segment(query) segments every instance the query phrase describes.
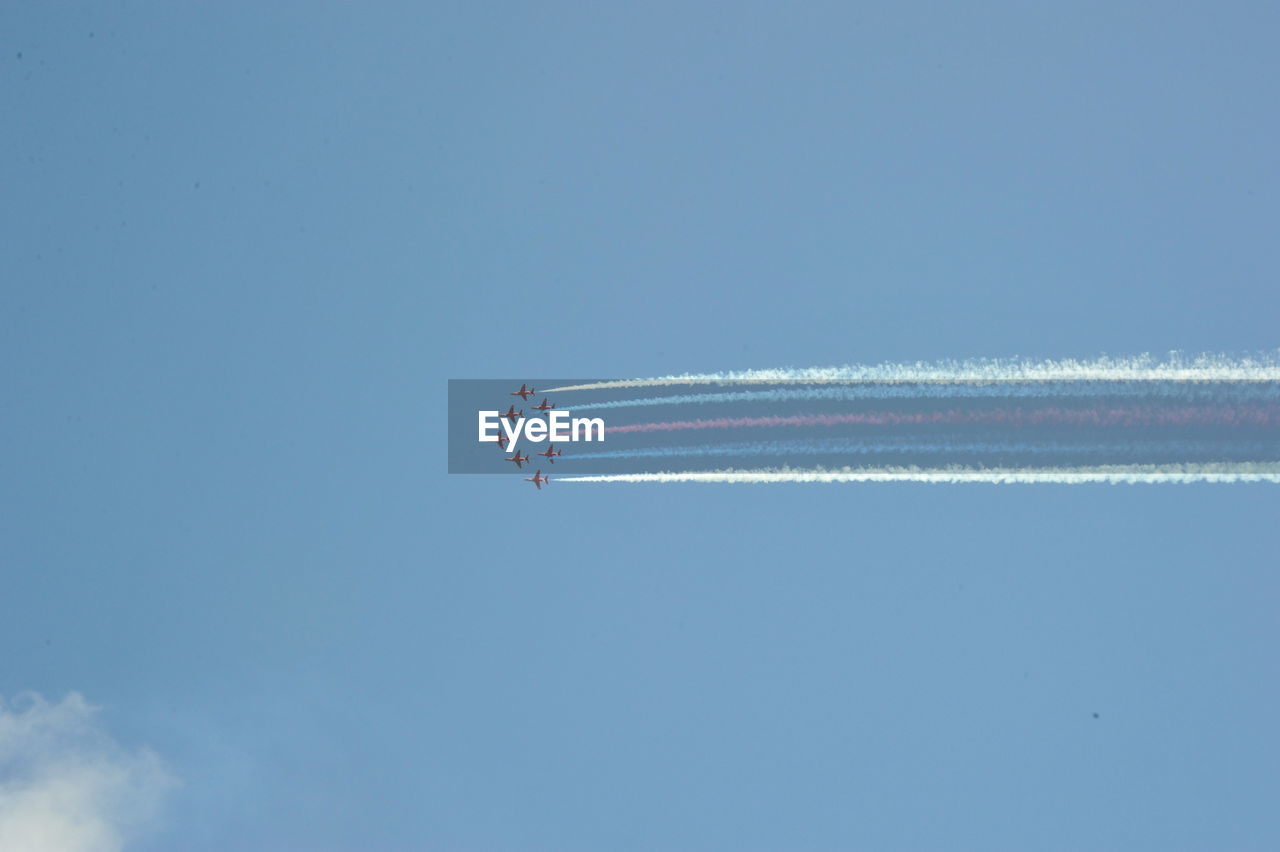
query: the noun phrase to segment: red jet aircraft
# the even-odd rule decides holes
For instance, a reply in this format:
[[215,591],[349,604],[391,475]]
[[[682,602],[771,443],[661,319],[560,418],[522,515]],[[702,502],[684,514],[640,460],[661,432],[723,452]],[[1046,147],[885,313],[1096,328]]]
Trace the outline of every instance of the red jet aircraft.
[[522,465],[529,460],[528,456],[521,457],[519,452],[517,451],[513,457],[509,457],[504,460],[516,463],[518,468],[522,468]]
[[509,393],[509,395],[519,396],[524,401],[536,392],[536,389],[527,387],[523,383],[518,391]]
[[529,478],[525,478],[525,481],[530,481],[534,483],[538,490],[540,490],[543,483],[548,483],[550,478],[541,476],[540,469],[535,473],[535,477]]
[[498,415],[501,417],[506,417],[509,421],[513,423],[518,419],[523,416],[523,409],[517,414],[514,408],[514,405],[511,405],[508,412]]
[[497,441],[500,447],[504,452],[506,446],[509,442],[509,439],[505,435],[499,434],[497,437]]
[[555,404],[548,405],[548,401],[545,397],[541,404],[532,407],[532,410],[543,412],[551,410],[555,408]]
[[537,455],[548,458],[549,463],[554,463],[554,458],[562,455],[562,451],[557,451],[554,449],[554,445],[549,445],[547,449]]

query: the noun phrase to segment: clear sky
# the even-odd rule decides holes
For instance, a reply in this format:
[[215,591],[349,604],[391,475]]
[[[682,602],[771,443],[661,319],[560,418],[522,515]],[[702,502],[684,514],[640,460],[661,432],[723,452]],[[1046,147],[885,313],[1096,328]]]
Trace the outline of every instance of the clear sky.
[[[643,3],[13,3],[0,9],[0,693],[19,702],[0,714],[0,771],[21,790],[56,753],[126,767],[77,801],[130,849],[1274,849],[1280,842],[1276,486],[551,486],[538,493],[509,477],[447,476],[443,420],[447,378],[646,376],[677,372],[981,356],[1086,357],[1104,353],[1275,349],[1280,271],[1276,11],[1272,4]],[[0,808],[0,832],[30,827],[11,809]],[[148,807],[119,806],[113,777]]]

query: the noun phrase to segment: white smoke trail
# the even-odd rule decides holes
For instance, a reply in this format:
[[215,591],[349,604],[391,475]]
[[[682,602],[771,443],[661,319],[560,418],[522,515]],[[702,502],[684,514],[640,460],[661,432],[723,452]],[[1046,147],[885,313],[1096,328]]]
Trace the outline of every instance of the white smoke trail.
[[1280,384],[1268,383],[1198,384],[1153,381],[1148,383],[1126,381],[1101,384],[1055,382],[1040,384],[1003,384],[863,385],[717,392],[562,404],[563,409],[578,412],[589,410],[693,404],[761,403],[799,401],[853,401],[871,399],[965,399],[1006,398],[1029,399],[1058,398],[1136,397],[1190,401],[1205,399],[1216,401],[1237,400],[1280,399]]
[[1280,483],[1280,463],[1237,463],[1236,464],[1126,465],[1043,469],[973,469],[957,468],[927,469],[910,467],[867,469],[845,468],[834,470],[815,469],[811,470],[776,469],[588,475],[559,477],[558,482],[603,483],[673,483],[686,482],[743,484],[788,482],[799,483],[910,482],[944,484],[980,483],[995,484],[1166,484],[1261,482]]
[[1273,455],[1280,446],[1274,443],[1189,440],[1168,440],[1073,443],[1055,442],[1016,442],[945,440],[941,441],[905,438],[897,440],[879,440],[867,442],[845,439],[787,440],[638,448],[575,453],[564,458],[569,461],[587,460],[764,455],[827,455],[922,454],[991,455],[996,454],[1097,456],[1104,453],[1161,454],[1166,458],[1209,454],[1262,452]]
[[686,374],[654,378],[589,383],[546,389],[544,393],[683,385],[747,383],[766,384],[789,383],[942,383],[946,384],[1063,381],[1280,381],[1280,351],[1249,357],[1233,357],[1215,354],[1185,355],[1173,351],[1162,360],[1147,354],[1126,358],[1103,357],[1087,360],[978,359],[957,361],[925,362],[796,369],[784,368],[701,374]]

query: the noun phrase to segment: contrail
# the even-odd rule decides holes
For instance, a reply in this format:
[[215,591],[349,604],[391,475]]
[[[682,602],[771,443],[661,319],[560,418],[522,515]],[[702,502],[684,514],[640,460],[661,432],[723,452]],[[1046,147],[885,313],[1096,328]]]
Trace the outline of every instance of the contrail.
[[1228,398],[1243,400],[1280,400],[1280,385],[1269,381],[1204,384],[1152,381],[1148,382],[1122,381],[1111,383],[1081,383],[1055,382],[1036,384],[1009,382],[998,384],[926,384],[922,385],[898,384],[826,386],[688,394],[564,404],[562,408],[576,412],[589,410],[672,405],[705,404],[842,401],[877,399],[1014,399],[1123,397],[1128,396],[1189,401],[1199,398],[1224,401]]
[[811,483],[906,482],[949,484],[970,483],[1009,484],[1184,484],[1206,482],[1224,483],[1257,482],[1280,483],[1280,463],[1239,463],[1203,465],[1124,465],[1039,469],[898,468],[815,470],[772,469],[591,475],[560,477],[558,482],[613,483],[663,483],[696,482],[748,484],[778,482]]
[[1109,452],[1142,453],[1162,453],[1178,456],[1223,452],[1273,452],[1280,448],[1270,444],[1186,440],[1073,444],[1061,442],[1038,442],[960,441],[879,440],[868,442],[846,439],[768,441],[682,446],[666,446],[586,452],[564,457],[567,461],[581,460],[766,455],[851,455],[948,453],[957,455],[1006,453],[1036,455],[1052,454],[1086,456]]
[[1280,426],[1280,407],[1219,408],[1215,407],[1067,409],[1053,407],[1025,410],[1021,408],[971,411],[953,410],[926,412],[870,412],[760,416],[756,417],[716,418],[618,425],[609,427],[609,434],[642,433],[714,429],[789,427],[811,427],[845,425],[950,425],[965,424],[1135,426],[1192,426],[1213,425]]
[[804,369],[786,368],[700,374],[686,374],[654,378],[589,383],[546,389],[546,393],[591,390],[687,385],[746,383],[768,384],[785,383],[936,383],[951,384],[1044,381],[1094,382],[1137,381],[1280,381],[1280,352],[1237,358],[1216,354],[1185,355],[1174,351],[1161,360],[1148,354],[1127,358],[1104,357],[1088,360],[975,359],[971,360],[864,365]]

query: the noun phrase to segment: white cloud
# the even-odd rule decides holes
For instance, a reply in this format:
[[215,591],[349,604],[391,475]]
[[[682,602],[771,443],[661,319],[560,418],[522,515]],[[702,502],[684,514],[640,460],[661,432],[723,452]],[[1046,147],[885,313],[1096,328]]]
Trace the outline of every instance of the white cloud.
[[0,850],[19,852],[119,852],[128,838],[154,820],[164,796],[177,783],[154,752],[145,748],[133,751],[121,747],[101,726],[92,707],[76,692],[53,704],[34,694],[23,694],[10,704],[0,698]]

